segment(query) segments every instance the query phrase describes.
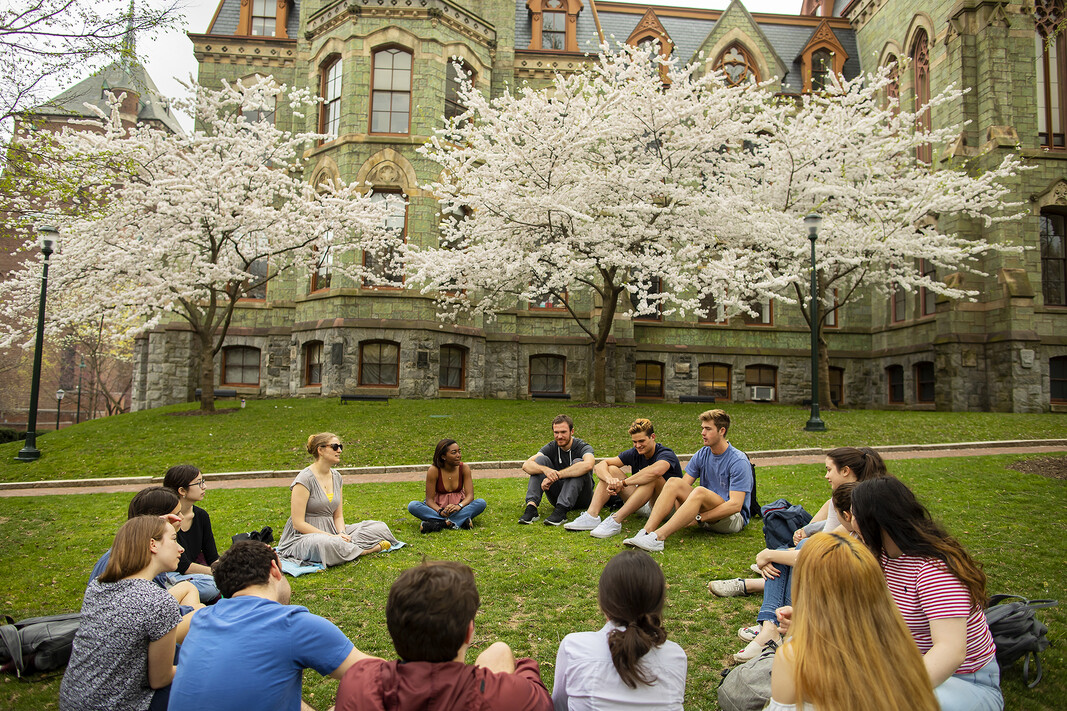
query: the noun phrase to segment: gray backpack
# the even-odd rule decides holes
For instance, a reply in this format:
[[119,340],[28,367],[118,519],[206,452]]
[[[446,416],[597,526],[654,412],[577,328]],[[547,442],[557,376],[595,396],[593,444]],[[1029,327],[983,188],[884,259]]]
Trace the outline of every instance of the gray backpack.
[[718,690],[718,702],[722,711],[761,711],[771,699],[771,673],[775,651],[779,645],[771,641],[763,650],[760,655],[740,665],[721,671],[722,678]]
[[16,622],[10,617],[6,617],[8,624],[0,625],[0,669],[7,672],[14,671],[19,677],[26,673],[51,671],[67,665],[71,654],[74,637],[80,625],[81,613],[70,613],[43,617],[29,618]]
[[[999,594],[991,596],[985,615],[996,646],[996,658],[1001,670],[1023,658],[1023,678],[1029,688],[1033,688],[1041,681],[1043,671],[1038,653],[1050,646],[1046,636],[1047,627],[1036,618],[1034,610],[1056,606],[1057,600],[1029,600],[1017,595]],[[1030,680],[1030,660],[1034,660],[1035,678]]]

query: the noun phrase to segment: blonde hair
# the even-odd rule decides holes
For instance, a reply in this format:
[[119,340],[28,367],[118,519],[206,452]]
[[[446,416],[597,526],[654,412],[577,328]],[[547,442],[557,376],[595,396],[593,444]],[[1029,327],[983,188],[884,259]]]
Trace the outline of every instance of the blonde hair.
[[129,519],[121,526],[116,535],[105,570],[98,578],[99,582],[110,583],[128,577],[145,569],[151,563],[152,557],[150,546],[152,540],[162,541],[167,532],[168,523],[159,516],[142,515]]
[[634,421],[628,430],[628,434],[633,435],[640,433],[650,436],[654,434],[654,430],[651,421],[645,418],[641,418]]
[[794,573],[794,609],[791,641],[781,650],[793,668],[797,709],[807,702],[822,711],[937,711],[939,707],[921,655],[888,590],[882,570],[873,555],[859,542],[837,534],[821,533],[812,537],[801,550]]
[[722,429],[728,432],[731,422],[730,416],[723,409],[711,409],[702,413],[699,418],[701,422],[712,422],[717,430]]
[[337,435],[327,432],[312,434],[307,441],[306,450],[316,461],[319,457],[318,450],[321,446],[328,444],[331,439],[340,439]]

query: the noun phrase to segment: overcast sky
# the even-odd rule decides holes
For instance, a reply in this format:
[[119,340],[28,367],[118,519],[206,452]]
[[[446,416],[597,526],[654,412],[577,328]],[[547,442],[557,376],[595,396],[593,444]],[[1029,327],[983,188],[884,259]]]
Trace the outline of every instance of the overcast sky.
[[[185,0],[185,26],[151,39],[143,39],[138,42],[138,49],[147,60],[148,72],[164,95],[172,97],[180,95],[185,91],[176,79],[186,80],[190,75],[196,76],[197,67],[192,50],[192,44],[185,32],[205,33],[218,4],[218,0]],[[744,0],[745,7],[751,12],[762,12],[786,14],[798,14],[803,0]],[[663,5],[717,9],[726,9],[730,0],[667,0]],[[187,119],[181,122],[187,129],[192,125]],[[632,2],[641,5],[648,3]]]

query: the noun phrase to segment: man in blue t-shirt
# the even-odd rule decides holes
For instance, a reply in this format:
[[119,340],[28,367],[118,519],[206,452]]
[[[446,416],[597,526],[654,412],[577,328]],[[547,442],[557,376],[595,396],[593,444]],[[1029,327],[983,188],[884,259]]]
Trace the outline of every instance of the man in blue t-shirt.
[[185,639],[170,692],[169,711],[243,711],[250,708],[259,711],[294,711],[303,708],[301,696],[303,670],[308,667],[339,680],[356,661],[374,658],[360,652],[334,624],[301,606],[289,605],[291,587],[282,572],[276,553],[264,543],[249,540],[236,542],[215,564],[214,578],[225,599],[198,612]]
[[586,508],[591,500],[594,486],[590,475],[595,463],[593,448],[582,440],[573,436],[574,422],[568,415],[558,415],[552,422],[553,440],[522,464],[522,469],[529,477],[525,509],[518,522],[522,524],[530,524],[539,519],[538,507],[545,493],[554,507],[553,512],[545,521],[546,525],[558,526],[565,523],[569,510]]
[[[748,523],[750,500],[754,482],[751,464],[744,453],[731,446],[726,439],[731,419],[722,409],[713,409],[700,415],[702,436],[705,446],[696,453],[687,465],[685,475],[666,483],[643,529],[622,543],[649,551],[662,551],[665,539],[675,532],[689,525],[697,524],[707,530],[722,533],[739,532]],[[673,508],[675,513],[663,524]],[[699,480],[699,486],[691,486]]]
[[[614,457],[603,460],[593,468],[598,481],[589,508],[576,519],[564,526],[566,530],[589,531],[591,536],[598,538],[608,538],[621,532],[623,521],[631,514],[650,502],[656,502],[667,480],[682,477],[683,473],[677,456],[672,450],[656,442],[653,425],[648,419],[637,419],[628,430],[634,446]],[[601,521],[599,513],[613,495],[623,499],[623,505],[618,511]],[[630,468],[629,476],[621,470],[625,465]]]

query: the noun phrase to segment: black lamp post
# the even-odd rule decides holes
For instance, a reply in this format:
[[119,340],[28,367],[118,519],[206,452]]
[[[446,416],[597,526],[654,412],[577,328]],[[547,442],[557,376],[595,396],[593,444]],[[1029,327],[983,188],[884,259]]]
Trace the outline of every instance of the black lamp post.
[[39,245],[44,258],[43,263],[34,356],[32,374],[30,400],[25,445],[16,456],[17,461],[36,461],[40,456],[40,452],[36,447],[36,434],[38,401],[43,344],[45,308],[49,260],[58,242],[59,233],[57,229],[50,225],[42,225],[37,228],[39,235]]
[[826,426],[819,413],[818,344],[819,302],[815,246],[819,227],[822,221],[822,217],[814,212],[804,217],[804,223],[808,227],[811,246],[811,303],[809,311],[810,315],[811,345],[811,405],[810,416],[804,428],[808,431],[826,431]]
[[58,431],[60,427],[60,421],[61,403],[66,393],[63,389],[58,389],[56,392],[57,409],[56,412],[56,425],[55,430]]
[[76,424],[80,424],[81,402],[81,391],[82,377],[85,366],[85,361],[83,356],[79,366],[79,379],[77,389],[77,401]]

